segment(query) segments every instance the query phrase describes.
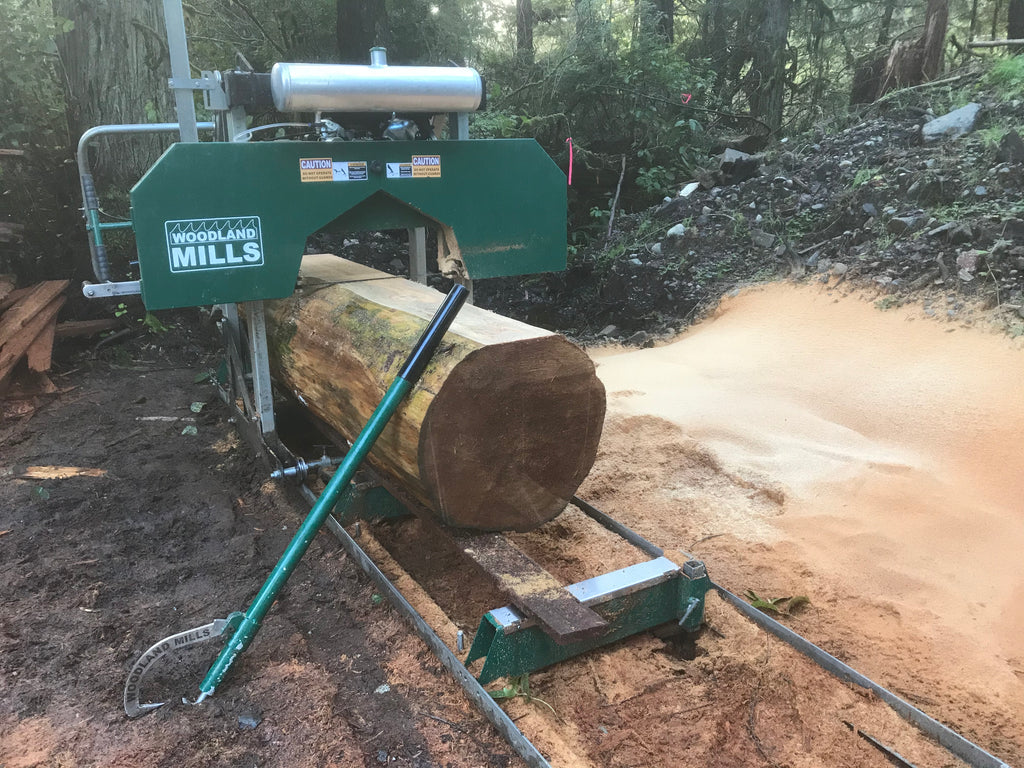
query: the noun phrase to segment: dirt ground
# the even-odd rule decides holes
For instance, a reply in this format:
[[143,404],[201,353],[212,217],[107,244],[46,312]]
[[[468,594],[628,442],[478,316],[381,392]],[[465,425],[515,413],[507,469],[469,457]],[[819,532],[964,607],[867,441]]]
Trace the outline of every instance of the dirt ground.
[[[246,607],[305,511],[298,494],[269,483],[266,469],[238,439],[210,383],[196,382],[217,360],[204,327],[183,320],[169,334],[144,338],[118,352],[63,348],[56,377],[64,393],[29,419],[0,423],[0,585],[0,766],[453,766],[518,766],[523,764],[466,700],[453,680],[326,533],[319,536],[252,645],[212,699],[199,708],[172,705],[134,722],[121,711],[121,690],[130,665],[155,639]],[[611,412],[597,464],[580,494],[679,557],[690,551],[706,560],[713,578],[739,593],[752,588],[765,597],[805,594],[811,602],[785,622],[1010,763],[1024,765],[1024,674],[1012,577],[974,581],[973,624],[956,623],[965,606],[963,580],[941,577],[889,596],[894,579],[848,569],[858,551],[890,556],[894,541],[870,535],[879,519],[848,514],[850,530],[841,530],[842,511],[825,506],[815,521],[808,505],[825,482],[782,472],[813,461],[798,452],[775,478],[750,457],[780,458],[768,450],[729,451],[732,422],[680,424],[658,402],[655,384],[701,377],[713,389],[728,382],[729,360],[700,348],[739,315],[748,324],[758,318],[756,300],[695,329],[696,357],[679,357],[672,375],[640,355],[671,355],[667,347],[599,357]],[[920,767],[962,765],[864,691],[841,683],[710,596],[705,630],[695,638],[642,635],[531,676],[532,692],[546,703],[513,698],[504,708],[555,766],[884,766],[890,762],[846,724],[866,732]],[[410,520],[364,529],[360,540],[448,642],[460,627],[471,636],[483,612],[508,602],[478,580],[428,527]],[[644,558],[572,508],[538,531],[514,538],[558,577],[573,582]],[[986,495],[984,509],[1008,537],[1020,533],[1020,495],[1004,484],[1009,500]],[[24,479],[29,466],[95,467],[104,474],[51,480]],[[957,470],[967,484],[1006,476],[1008,451],[995,455],[985,477]],[[991,544],[960,530],[973,562],[993,563]],[[203,668],[195,658],[175,696],[195,696]],[[913,548],[914,575],[927,574],[929,550],[922,538]],[[899,446],[878,435],[866,435],[891,466]],[[922,380],[942,381],[946,370],[921,362]],[[736,389],[757,390],[761,372],[748,370]],[[848,448],[855,428],[833,419]],[[845,487],[818,502],[830,501],[858,486],[852,473]],[[877,456],[859,454],[861,468],[885,464]],[[766,441],[786,434],[787,414],[777,432],[760,431]],[[842,401],[841,377],[825,385]],[[795,370],[814,371],[816,351]],[[822,438],[814,462],[830,459]],[[796,390],[809,398],[812,376]],[[1019,516],[994,514],[998,502]],[[741,423],[755,412],[732,410]],[[630,386],[615,378],[633,370]],[[833,327],[819,320],[826,339]]]
[[[65,393],[30,419],[1,423],[0,542],[0,764],[5,768],[95,766],[490,766],[516,765],[512,751],[466,701],[459,687],[326,534],[320,535],[274,608],[255,643],[211,700],[196,708],[174,705],[129,722],[120,705],[129,666],[157,639],[245,608],[284,548],[304,511],[297,493],[280,490],[266,480],[267,471],[239,441],[211,384],[194,381],[216,364],[203,333],[179,327],[104,359],[65,348],[57,380]],[[40,481],[20,479],[28,466],[98,467],[103,476]],[[195,697],[204,667],[184,669],[177,696]]]

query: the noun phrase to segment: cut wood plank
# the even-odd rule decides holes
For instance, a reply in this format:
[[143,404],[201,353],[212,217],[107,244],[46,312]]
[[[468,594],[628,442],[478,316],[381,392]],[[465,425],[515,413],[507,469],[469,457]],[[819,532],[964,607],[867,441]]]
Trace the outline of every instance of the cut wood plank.
[[52,479],[64,479],[74,477],[102,477],[106,475],[106,469],[97,468],[66,466],[40,465],[27,467],[19,476],[24,479],[35,479],[39,480]]
[[[386,427],[367,460],[384,477],[407,492],[429,514],[446,525],[481,530],[531,530],[560,514],[594,463],[605,411],[604,389],[587,354],[565,337],[468,305],[459,314],[421,380]],[[298,292],[289,298],[266,303],[271,368],[282,388],[294,394],[315,416],[349,440],[355,439],[442,298],[436,290],[328,255],[304,256]]]
[[461,531],[454,536],[464,553],[481,566],[509,596],[513,604],[529,616],[535,617],[555,642],[563,645],[598,636],[607,626],[607,622],[593,610],[579,602],[561,583],[501,534],[469,534]]
[[0,347],[0,383],[5,382],[19,360],[23,356],[37,336],[53,321],[65,300],[64,296],[59,295],[49,302],[42,310],[37,313]]
[[15,288],[16,282],[13,276],[5,274],[0,274],[0,302],[3,302],[6,298]]
[[0,347],[7,345],[11,339],[20,335],[21,329],[27,326],[39,312],[45,308],[68,287],[70,280],[60,280],[56,281],[45,281],[33,286],[29,292],[6,311],[0,320]]
[[121,328],[125,325],[119,318],[101,318],[101,319],[78,321],[67,321],[56,324],[56,338],[64,338],[90,336],[107,331]]
[[27,363],[29,370],[42,373],[51,369],[53,348],[57,323],[55,315],[31,343],[26,351]]
[[4,312],[18,301],[33,291],[35,287],[35,285],[11,290],[7,295],[0,300],[0,313]]

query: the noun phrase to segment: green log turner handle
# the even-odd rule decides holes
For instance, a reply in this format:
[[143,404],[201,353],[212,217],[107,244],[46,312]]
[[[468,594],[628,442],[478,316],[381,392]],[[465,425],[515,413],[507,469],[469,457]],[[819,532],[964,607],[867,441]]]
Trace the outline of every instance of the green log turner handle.
[[286,550],[254,599],[231,638],[223,648],[200,685],[201,693],[195,703],[199,704],[214,692],[240,654],[250,645],[263,619],[335,504],[341,492],[347,488],[360,464],[367,455],[405,396],[414,386],[467,298],[468,292],[462,285],[455,285],[429,323],[407,360],[296,533]]

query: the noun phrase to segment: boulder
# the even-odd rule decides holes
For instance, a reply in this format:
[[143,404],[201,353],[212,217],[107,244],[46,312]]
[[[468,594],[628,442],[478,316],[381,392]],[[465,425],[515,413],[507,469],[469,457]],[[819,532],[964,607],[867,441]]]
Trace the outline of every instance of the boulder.
[[1004,135],[999,144],[996,156],[997,162],[1008,163],[1016,163],[1024,161],[1024,141],[1016,130],[1011,130]]
[[926,226],[928,221],[928,217],[921,215],[909,215],[911,216],[895,217],[889,220],[886,225],[887,231],[896,235],[900,235],[914,232]]
[[975,129],[982,108],[980,104],[972,102],[965,106],[925,123],[922,129],[922,137],[925,142],[937,141],[946,138],[954,138],[969,133]]
[[756,176],[760,162],[758,158],[741,151],[729,148],[725,150],[722,154],[718,156],[720,170],[725,181],[735,184]]

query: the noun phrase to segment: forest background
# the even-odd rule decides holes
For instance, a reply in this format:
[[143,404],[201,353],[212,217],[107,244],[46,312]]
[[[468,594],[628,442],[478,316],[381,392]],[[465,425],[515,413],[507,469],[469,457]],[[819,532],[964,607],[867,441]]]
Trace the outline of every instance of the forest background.
[[[656,202],[702,172],[709,155],[729,145],[752,151],[808,130],[831,132],[858,119],[859,111],[888,91],[934,80],[980,55],[1011,56],[1012,67],[1024,70],[1018,47],[970,48],[971,40],[1024,38],[1024,0],[470,0],[298,0],[284,4],[267,0],[194,0],[184,4],[194,76],[201,70],[248,66],[266,72],[277,61],[366,63],[370,46],[386,46],[391,64],[465,64],[482,72],[488,87],[488,109],[472,116],[471,137],[534,137],[564,170],[568,168],[571,137],[575,163],[570,202],[570,255],[603,232],[613,205],[633,210]],[[94,124],[175,121],[161,0],[0,0],[0,272],[13,272],[24,282],[55,276],[90,277],[74,153],[79,135]],[[109,213],[127,214],[127,191],[164,148],[166,139],[102,144],[95,170]]]

